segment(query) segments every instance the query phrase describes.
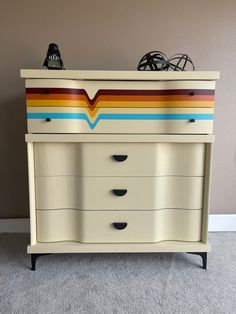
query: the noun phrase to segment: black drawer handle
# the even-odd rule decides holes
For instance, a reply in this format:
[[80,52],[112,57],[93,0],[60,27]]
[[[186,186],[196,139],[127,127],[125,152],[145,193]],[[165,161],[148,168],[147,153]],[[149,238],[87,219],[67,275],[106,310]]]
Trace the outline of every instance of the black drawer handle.
[[112,158],[117,161],[120,162],[121,162],[125,161],[128,157],[128,155],[113,155]]
[[45,121],[47,122],[51,122],[51,118],[46,118]]
[[50,94],[50,91],[47,89],[46,88],[43,92],[43,94]]
[[127,189],[112,189],[113,194],[120,197],[120,196],[124,196],[127,192]]
[[126,228],[128,224],[127,222],[113,222],[112,224],[114,228],[118,230],[122,230]]
[[195,123],[197,121],[194,119],[189,119],[190,124],[191,123]]
[[190,96],[194,96],[195,94],[194,90],[193,92],[192,90],[189,94]]

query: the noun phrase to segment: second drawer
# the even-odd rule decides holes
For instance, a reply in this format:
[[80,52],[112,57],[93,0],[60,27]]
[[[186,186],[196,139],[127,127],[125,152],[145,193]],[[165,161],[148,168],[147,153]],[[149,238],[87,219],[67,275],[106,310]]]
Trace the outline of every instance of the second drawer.
[[89,177],[67,176],[59,176],[55,177],[36,177],[36,207],[39,209],[55,209],[66,208],[88,210],[119,210],[123,209],[130,210],[147,210],[169,208],[198,209],[202,209],[203,183],[204,177]]

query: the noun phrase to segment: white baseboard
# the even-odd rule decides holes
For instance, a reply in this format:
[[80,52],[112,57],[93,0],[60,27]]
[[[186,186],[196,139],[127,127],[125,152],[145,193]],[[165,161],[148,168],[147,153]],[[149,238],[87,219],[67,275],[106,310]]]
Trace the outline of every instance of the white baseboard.
[[[215,215],[211,214],[209,218],[209,229],[208,227],[209,232],[230,232],[236,231],[236,214]],[[26,233],[30,232],[30,228],[29,219],[25,218],[27,219],[0,219],[0,233],[5,233],[3,232],[12,233]]]
[[209,216],[209,224],[208,228],[209,232],[227,232],[232,231],[230,232],[236,231],[236,214],[225,214],[213,215],[213,214]]

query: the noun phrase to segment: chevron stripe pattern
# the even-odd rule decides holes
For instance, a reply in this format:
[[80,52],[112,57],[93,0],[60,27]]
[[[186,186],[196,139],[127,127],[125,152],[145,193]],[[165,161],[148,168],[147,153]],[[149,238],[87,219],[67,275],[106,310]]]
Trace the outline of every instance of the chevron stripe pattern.
[[156,90],[128,89],[101,89],[96,92],[93,98],[90,98],[85,89],[67,88],[26,88],[27,119],[43,119],[47,118],[56,119],[66,119],[86,120],[91,129],[95,128],[99,121],[113,120],[138,120],[187,120],[191,119],[200,120],[213,120],[214,96],[214,89],[178,89]]

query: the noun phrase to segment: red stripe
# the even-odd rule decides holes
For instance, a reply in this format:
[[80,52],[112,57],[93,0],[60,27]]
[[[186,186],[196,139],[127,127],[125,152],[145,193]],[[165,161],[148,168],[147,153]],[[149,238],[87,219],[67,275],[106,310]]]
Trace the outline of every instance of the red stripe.
[[[191,95],[191,93],[194,93],[194,95],[214,95],[216,91],[209,89],[181,89],[159,90],[120,90],[108,89],[104,89],[102,90],[98,90],[94,98],[95,98],[101,95]],[[88,96],[86,90],[82,89],[59,88],[26,88],[26,93],[33,94],[41,94],[39,93],[46,94],[77,94],[84,95]]]
[[84,95],[89,101],[90,107],[93,107],[98,97],[103,95],[122,96],[126,95],[129,96],[157,96],[161,95],[163,96],[170,95],[168,96],[175,95],[189,95],[194,101],[194,96],[200,95],[204,96],[205,94],[209,96],[214,95],[215,91],[207,89],[181,89],[159,90],[122,90],[108,89],[98,90],[93,99],[90,99],[85,89],[81,89],[59,88],[26,88],[26,94],[45,94],[45,96],[48,94],[55,94],[80,95]]

